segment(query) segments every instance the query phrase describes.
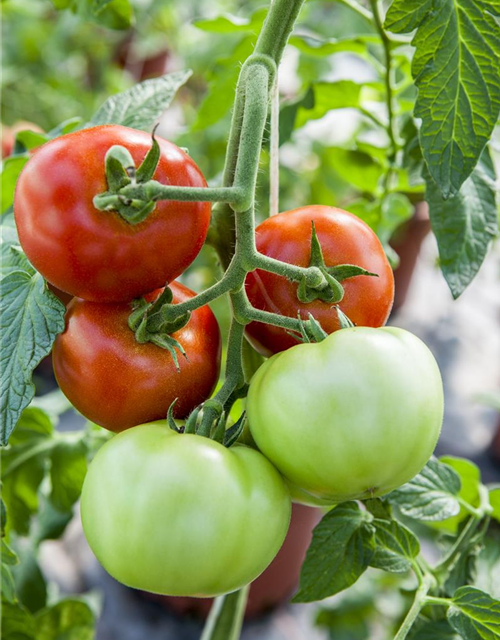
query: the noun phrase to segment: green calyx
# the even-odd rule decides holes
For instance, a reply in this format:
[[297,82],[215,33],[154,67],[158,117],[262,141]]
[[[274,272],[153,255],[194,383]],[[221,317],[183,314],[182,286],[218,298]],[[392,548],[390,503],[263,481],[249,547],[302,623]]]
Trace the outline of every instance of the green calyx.
[[136,168],[130,152],[124,147],[116,145],[111,147],[106,154],[105,161],[105,171],[109,190],[94,197],[93,203],[96,208],[102,211],[116,211],[128,224],[135,225],[144,221],[156,206],[155,200],[146,195],[138,198],[125,195],[122,190],[127,187],[133,188],[151,181],[153,177],[160,158],[160,147],[152,132],[152,145],[140,166]]
[[177,399],[170,405],[167,416],[167,423],[169,428],[179,433],[200,435],[216,441],[228,448],[237,442],[243,431],[246,421],[246,415],[244,411],[239,419],[233,425],[228,428],[227,423],[228,416],[221,403],[214,399],[209,400],[192,411],[185,422],[184,426],[179,427],[175,421],[173,414],[174,407],[177,401]]
[[134,331],[137,342],[141,344],[150,342],[161,348],[169,350],[178,372],[180,369],[177,354],[177,350],[187,359],[185,351],[181,344],[171,335],[186,325],[190,317],[190,312],[185,313],[171,321],[165,320],[164,308],[172,303],[173,295],[171,289],[167,286],[154,302],[148,302],[143,298],[136,300],[132,303],[133,309],[128,319],[129,328]]
[[299,283],[297,291],[297,297],[300,302],[306,304],[318,299],[328,303],[337,304],[343,299],[344,291],[341,282],[346,279],[361,275],[378,277],[377,274],[368,271],[358,266],[349,264],[343,264],[330,267],[326,267],[320,243],[316,233],[314,221],[312,221],[311,244],[311,249],[309,267],[316,267],[323,277],[320,284],[316,286],[312,283],[304,276]]

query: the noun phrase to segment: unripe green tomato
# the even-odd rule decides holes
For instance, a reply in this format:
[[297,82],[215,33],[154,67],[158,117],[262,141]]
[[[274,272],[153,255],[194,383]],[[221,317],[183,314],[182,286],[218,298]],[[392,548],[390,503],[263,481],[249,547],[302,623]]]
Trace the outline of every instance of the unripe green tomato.
[[251,582],[269,565],[282,545],[289,525],[291,502],[288,490],[279,473],[260,452],[238,444],[228,449],[216,442],[197,435],[177,434],[161,423],[149,423],[126,430],[113,438],[102,447],[91,464],[82,490],[81,513],[84,531],[90,546],[103,567],[117,580],[131,587],[165,595],[209,597],[233,591]]
[[435,359],[423,342],[408,331],[391,327],[375,328],[356,327],[335,332],[320,343],[298,345],[271,358],[259,369],[251,381],[247,404],[247,413],[251,433],[259,449],[278,469],[290,483],[320,498],[335,502],[381,496],[407,482],[423,468],[433,451],[439,436],[443,415],[443,390],[441,376]]

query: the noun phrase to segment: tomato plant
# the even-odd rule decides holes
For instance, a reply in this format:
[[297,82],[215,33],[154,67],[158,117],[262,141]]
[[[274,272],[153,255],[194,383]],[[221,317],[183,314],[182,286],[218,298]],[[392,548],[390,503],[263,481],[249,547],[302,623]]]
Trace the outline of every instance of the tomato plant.
[[[60,388],[76,408],[86,417],[95,423],[114,431],[119,431],[144,422],[166,417],[170,405],[175,401],[175,416],[184,418],[199,404],[210,396],[218,380],[220,368],[221,340],[217,321],[209,307],[202,307],[194,311],[186,325],[173,334],[186,353],[178,358],[178,372],[174,359],[168,351],[152,343],[138,344],[128,325],[130,306],[125,303],[103,304],[74,298],[68,306],[65,331],[56,338],[53,350],[54,371]],[[185,302],[195,294],[182,284],[174,282],[171,286],[175,302]],[[155,299],[160,291],[149,294],[148,299]]]
[[247,409],[251,433],[259,448],[293,484],[333,503],[381,496],[400,486],[415,476],[423,468],[434,449],[440,432],[443,415],[443,394],[441,378],[437,364],[427,347],[411,333],[391,327],[377,329],[357,327],[339,331],[318,344],[300,345],[270,359],[258,370],[250,385]]
[[[107,150],[114,145],[124,145],[137,163],[142,161],[151,145],[148,134],[120,126],[100,126],[76,132],[49,142],[34,154],[20,175],[15,196],[15,214],[20,240],[30,262],[56,287],[75,296],[94,301],[127,301],[158,288],[180,275],[195,258],[204,242],[210,219],[209,203],[161,202],[148,219],[133,226],[114,211],[97,211],[92,202],[94,195],[106,190],[104,160]],[[195,163],[180,149],[167,141],[159,139],[160,157],[155,174],[156,179],[168,184],[202,187],[207,184]]]
[[[43,545],[64,533],[82,493],[83,530],[98,560],[119,581],[138,589],[170,595],[216,596],[202,640],[237,640],[242,624],[249,584],[277,554],[287,530],[291,500],[326,507],[313,533],[293,602],[321,601],[360,583],[347,597],[322,607],[317,617],[333,637],[455,638],[488,640],[498,635],[500,591],[483,573],[498,574],[498,557],[490,552],[500,514],[500,493],[470,460],[432,457],[443,415],[442,382],[434,357],[418,338],[398,328],[384,328],[393,300],[394,233],[411,230],[414,209],[428,210],[442,272],[453,298],[458,298],[475,278],[498,230],[493,135],[500,109],[498,9],[494,3],[423,3],[416,0],[317,2],[275,0],[264,8],[228,0],[242,15],[185,20],[213,8],[204,2],[165,3],[93,2],[39,2],[33,18],[30,0],[5,0],[8,73],[2,98],[9,122],[22,118],[44,126],[17,132],[10,156],[2,163],[2,316],[2,630],[6,640],[93,636],[96,613],[86,597],[61,596],[46,585]],[[443,317],[438,330],[425,331],[419,321],[437,306],[424,278],[421,316],[402,321],[428,337],[450,386],[451,358],[442,356],[440,336],[455,327]],[[160,50],[169,65],[192,67],[133,84]],[[51,351],[60,390],[44,395],[39,382]],[[70,404],[92,421],[79,430],[66,430]],[[348,607],[369,585],[371,614]],[[445,414],[444,432],[454,434],[454,405]],[[360,625],[346,630],[342,618],[345,608]],[[387,590],[397,606],[377,606]],[[144,37],[153,31],[159,38],[157,51]],[[76,296],[65,310],[60,291]],[[168,109],[177,91],[189,82],[173,109]],[[216,389],[223,343],[224,374]],[[373,608],[384,611],[384,620],[372,620]],[[277,77],[288,44],[290,56]],[[29,26],[43,30],[33,39]]]
[[278,472],[260,453],[239,444],[228,450],[219,443],[194,435],[178,435],[164,424],[145,424],[131,429],[108,442],[99,452],[89,468],[82,493],[82,521],[89,544],[104,567],[119,581],[136,588],[162,594],[206,597],[234,591],[255,579],[273,559],[282,544],[289,524],[291,503],[288,491]]
[[[380,241],[372,230],[358,218],[343,210],[324,206],[310,206],[277,215],[267,219],[256,228],[256,242],[258,251],[272,258],[304,267],[309,266],[311,255],[311,231],[313,222],[326,267],[331,267],[342,264],[358,265],[376,276],[360,275],[345,280],[343,297],[339,305],[342,311],[358,326],[378,327],[385,324],[392,306],[394,295],[394,284],[392,271]],[[338,316],[332,308],[332,304],[319,299],[306,303],[298,303],[297,296],[298,285],[277,274],[256,270],[247,276],[246,287],[249,299],[254,307],[296,318],[298,312],[305,320],[310,312],[326,332],[330,333],[340,328]],[[253,345],[266,356],[286,349],[298,343],[297,339],[283,329],[259,323],[251,323],[247,328],[247,333]]]

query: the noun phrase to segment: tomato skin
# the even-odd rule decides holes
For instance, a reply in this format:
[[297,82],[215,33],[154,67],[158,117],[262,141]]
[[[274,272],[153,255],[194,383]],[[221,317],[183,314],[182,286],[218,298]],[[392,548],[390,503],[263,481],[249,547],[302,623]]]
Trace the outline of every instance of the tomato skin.
[[408,481],[422,469],[433,451],[439,436],[443,415],[443,390],[439,369],[431,353],[422,341],[408,331],[391,327],[377,329],[356,327],[337,331],[320,343],[299,345],[269,359],[256,373],[250,384],[247,406],[247,412],[251,434],[260,450],[292,484],[317,497],[335,502],[383,495]]
[[[210,203],[159,201],[155,209],[142,224],[130,225],[115,212],[105,212],[95,209],[92,202],[94,196],[107,190],[104,161],[107,150],[115,144],[127,147],[138,167],[151,146],[151,136],[147,133],[116,125],[106,125],[83,130],[60,137],[41,146],[23,169],[16,187],[14,209],[20,242],[30,261],[51,284],[68,293],[89,300],[102,302],[127,301],[163,286],[181,274],[194,259],[204,243],[210,220]],[[158,137],[162,155],[153,178],[164,184],[201,187],[207,186],[204,177],[192,159],[175,145]]]
[[[379,276],[357,276],[343,281],[344,297],[339,308],[358,326],[378,327],[385,324],[393,304],[394,294],[394,282],[393,273],[381,244],[374,232],[359,218],[341,209],[326,206],[312,205],[279,214],[265,220],[256,228],[256,242],[259,252],[282,261],[304,267],[309,266],[312,221],[314,221],[317,235],[321,245],[326,267],[341,264],[355,264]],[[277,275],[257,270],[248,275],[246,281],[246,291],[252,305],[259,309],[295,318],[299,311],[302,318],[307,319],[310,312],[328,334],[339,329],[338,316],[332,304],[317,300],[307,304],[301,303],[296,296],[298,284]],[[283,329],[260,323],[254,322],[247,326],[247,336],[254,347],[266,357],[297,345],[299,341]]]
[[90,546],[105,569],[116,579],[131,587],[166,595],[209,597],[236,590],[256,578],[270,563],[283,543],[290,521],[291,501],[286,485],[277,471],[259,452],[240,444],[228,449],[216,442],[197,435],[176,434],[163,423],[140,425],[113,438],[101,448],[90,466],[82,491],[81,512],[83,527]]
[[[217,321],[208,305],[194,311],[187,325],[172,335],[185,349],[188,359],[178,352],[179,373],[169,352],[151,343],[139,344],[126,323],[132,308],[126,303],[94,303],[75,298],[67,306],[65,331],[57,337],[53,349],[53,361],[54,371],[60,388],[72,403],[85,417],[106,428],[117,432],[147,421],[165,418],[170,404],[178,397],[173,415],[180,418],[186,417],[193,408],[208,398],[214,389],[220,373],[221,339]],[[193,291],[175,281],[171,286],[176,303],[194,296]],[[145,298],[154,299],[161,291],[157,291]]]

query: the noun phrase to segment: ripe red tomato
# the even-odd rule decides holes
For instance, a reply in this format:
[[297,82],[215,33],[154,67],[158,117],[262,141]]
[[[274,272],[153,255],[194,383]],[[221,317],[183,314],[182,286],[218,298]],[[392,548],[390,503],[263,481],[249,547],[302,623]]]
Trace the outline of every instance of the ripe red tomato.
[[[86,129],[60,137],[43,145],[25,166],[19,178],[15,194],[14,209],[21,244],[29,259],[49,282],[64,291],[85,299],[100,302],[127,301],[163,286],[181,274],[194,259],[204,243],[210,220],[210,203],[161,201],[144,222],[132,226],[115,212],[98,211],[93,205],[93,197],[107,190],[104,161],[107,150],[114,145],[127,147],[138,167],[151,146],[151,135],[121,126],[111,125]],[[204,177],[192,159],[174,144],[158,138],[162,154],[153,178],[164,184],[201,187],[207,186]]]
[[[388,318],[394,298],[394,284],[393,273],[381,244],[374,232],[359,218],[341,209],[325,206],[313,205],[282,213],[265,220],[256,229],[257,248],[261,253],[288,263],[304,267],[309,266],[311,241],[312,221],[314,222],[326,266],[335,266],[341,264],[355,264],[379,276],[356,276],[343,281],[344,295],[339,308],[358,326],[381,327]],[[295,318],[298,312],[306,320],[309,312],[316,318],[327,333],[331,333],[339,328],[338,316],[333,305],[319,300],[306,304],[300,302],[296,294],[298,285],[281,276],[258,270],[247,275],[246,289],[250,302],[259,309]],[[300,342],[283,329],[269,325],[254,322],[247,326],[247,335],[255,348],[266,356],[283,351]]]
[[[151,343],[139,344],[126,323],[131,310],[128,303],[103,304],[90,302],[75,298],[68,304],[65,331],[57,337],[53,349],[54,371],[61,390],[81,413],[90,420],[106,428],[117,432],[142,423],[166,417],[169,406],[178,397],[173,415],[179,418],[186,417],[191,410],[210,396],[218,380],[220,369],[221,343],[219,327],[214,315],[208,306],[195,310],[186,326],[172,335],[186,350],[187,359],[178,352],[179,372],[177,371],[171,354],[166,350]],[[175,281],[171,286],[175,302],[181,302],[193,296],[193,292]],[[149,300],[156,298],[160,290],[145,297]]]

